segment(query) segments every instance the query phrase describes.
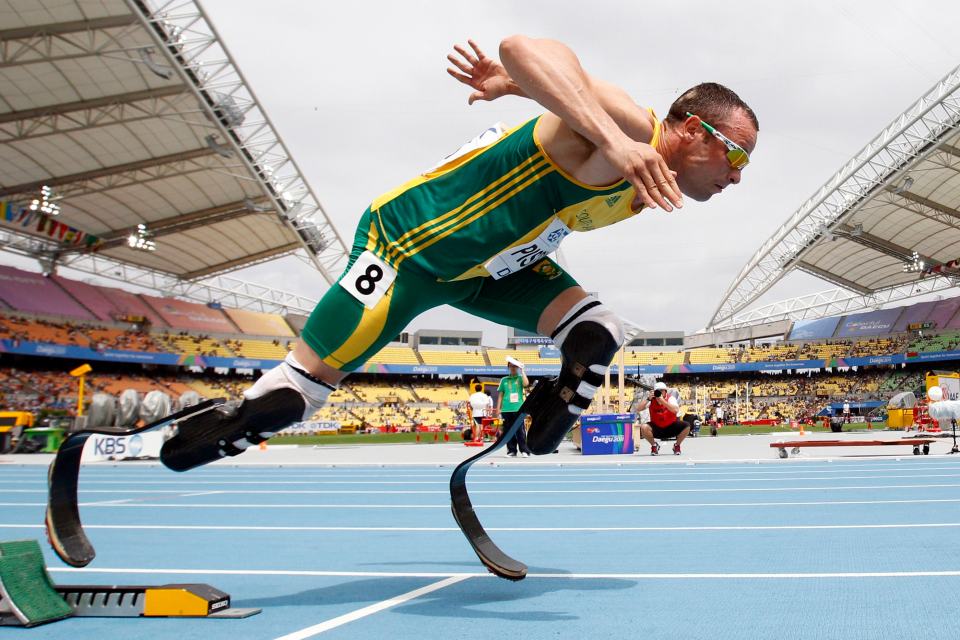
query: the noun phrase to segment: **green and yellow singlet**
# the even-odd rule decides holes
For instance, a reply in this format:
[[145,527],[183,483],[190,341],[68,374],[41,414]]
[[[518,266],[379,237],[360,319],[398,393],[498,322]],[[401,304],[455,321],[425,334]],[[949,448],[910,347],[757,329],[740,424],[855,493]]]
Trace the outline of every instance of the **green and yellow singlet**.
[[[534,263],[556,250],[563,238],[573,231],[588,231],[621,221],[638,213],[630,209],[635,192],[626,179],[605,187],[588,186],[565,173],[545,152],[536,136],[539,116],[508,132],[493,127],[439,166],[375,200],[370,207],[370,226],[366,248],[395,270],[406,261],[445,282],[478,277],[502,278]],[[659,143],[661,124],[656,118],[651,146]]]

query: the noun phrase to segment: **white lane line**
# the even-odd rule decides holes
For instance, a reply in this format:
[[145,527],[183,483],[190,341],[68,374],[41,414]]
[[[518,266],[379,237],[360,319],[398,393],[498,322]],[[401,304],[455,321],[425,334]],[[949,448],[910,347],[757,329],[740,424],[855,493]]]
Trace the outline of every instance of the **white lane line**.
[[[744,493],[767,492],[810,491],[826,492],[830,491],[855,490],[904,489],[951,488],[960,487],[960,483],[939,483],[933,484],[870,485],[778,487],[692,488],[598,489],[528,489],[493,490],[485,489],[471,491],[471,494],[501,495],[536,494],[642,494],[681,493]],[[450,491],[444,490],[310,490],[303,492],[313,495],[448,495]],[[195,506],[230,506],[232,505],[174,504],[154,504],[150,506],[188,507]],[[306,505],[261,505],[267,507],[318,506],[325,507],[330,505]],[[23,506],[29,503],[0,503],[0,506]],[[255,490],[248,492],[238,492],[256,494]],[[262,506],[260,505],[235,505],[239,506]]]
[[[774,579],[863,578],[959,577],[960,570],[942,570],[936,571],[866,572],[759,573],[530,573],[526,578],[553,579],[657,579],[690,580],[713,579],[761,580]],[[49,572],[84,574],[89,573],[120,574],[209,575],[319,577],[347,577],[370,578],[376,577],[453,578],[463,579],[475,577],[480,578],[495,578],[487,572],[480,573],[396,572],[318,571],[306,570],[201,569],[110,568],[80,568],[48,567]]]
[[[605,477],[624,477],[657,478],[668,475],[701,476],[756,475],[785,475],[801,473],[818,474],[836,474],[859,470],[865,471],[884,470],[909,471],[914,470],[930,471],[939,470],[945,471],[957,469],[957,465],[936,466],[932,463],[908,466],[894,466],[870,465],[859,467],[846,463],[841,468],[823,469],[802,468],[780,469],[763,469],[752,467],[739,470],[707,470],[702,468],[711,464],[702,462],[662,471],[652,470],[648,472],[634,470],[629,467],[595,470],[588,472],[569,467],[557,473],[540,473],[535,468],[528,472],[516,473],[506,467],[493,469],[481,468],[473,470],[475,477],[514,478],[520,479],[535,478],[551,478],[555,479]],[[232,479],[254,473],[261,479],[265,473],[275,472],[286,479],[321,479],[350,477],[355,478],[382,478],[386,479],[433,478],[442,477],[449,473],[449,469],[440,469],[435,473],[413,474],[401,473],[401,469],[385,474],[352,474],[350,469],[337,468],[323,474],[284,473],[285,469],[247,471],[239,468],[224,472],[203,474],[192,472],[191,479],[204,479],[212,481],[220,477]],[[84,469],[84,477],[129,481],[144,481],[143,474],[121,475],[98,469]],[[39,474],[33,472],[21,474],[25,478],[34,479]],[[3,475],[8,478],[17,475],[6,470]]]
[[[909,523],[826,525],[738,525],[658,526],[576,527],[486,527],[486,531],[505,532],[680,532],[703,531],[756,531],[779,530],[833,530],[959,528],[960,523]],[[458,527],[342,526],[294,526],[272,525],[267,526],[253,525],[248,526],[238,525],[86,525],[84,529],[124,530],[259,531],[393,532],[461,532]],[[44,525],[26,524],[0,524],[0,528],[28,528],[42,529]]]
[[[513,478],[553,478],[557,479],[607,477],[659,478],[665,476],[728,476],[732,475],[779,476],[802,473],[815,474],[834,474],[860,472],[957,470],[956,464],[941,466],[934,462],[911,465],[897,464],[856,464],[849,461],[835,461],[839,464],[816,463],[817,467],[834,467],[830,468],[814,468],[791,462],[788,469],[768,469],[756,462],[739,469],[706,469],[717,465],[712,462],[694,462],[657,464],[657,468],[635,469],[643,464],[641,460],[635,460],[635,464],[628,463],[610,469],[595,469],[579,464],[572,465],[556,464],[557,472],[541,472],[540,468],[532,467],[518,474],[510,465],[491,465],[475,469],[473,477],[480,479],[487,477],[498,479]],[[448,468],[442,467],[431,473],[406,473],[404,468],[393,468],[387,473],[352,473],[359,470],[345,467],[333,467],[314,474],[298,473],[287,468],[255,469],[234,467],[226,471],[195,471],[190,476],[192,480],[214,482],[219,478],[233,479],[255,475],[261,483],[265,474],[281,476],[285,479],[380,478],[391,480],[417,478],[436,478],[449,472]],[[119,482],[145,482],[144,475],[153,471],[153,467],[144,469],[145,474],[129,474],[98,468],[84,467],[84,477],[92,481],[98,478]],[[40,473],[24,469],[7,467],[3,471],[1,483],[18,483],[33,481]]]
[[[959,503],[960,499],[905,499],[899,500],[799,501],[761,502],[732,502],[712,503],[708,502],[686,503],[619,503],[505,504],[477,504],[476,507],[486,509],[570,509],[574,508],[593,509],[614,508],[618,509],[635,508],[681,508],[726,507],[761,507],[848,505],[925,504],[934,503]],[[379,504],[375,503],[365,504],[210,504],[197,503],[177,504],[128,504],[80,503],[80,507],[97,506],[183,508],[199,509],[210,508],[239,509],[243,508],[340,509],[449,509],[449,504]],[[46,507],[47,503],[0,503],[0,506],[33,507]]]
[[[198,485],[237,486],[258,485],[367,485],[446,485],[450,480],[439,478],[435,480],[408,481],[395,479],[391,481],[355,481],[351,480],[319,481],[297,480],[292,481],[280,480],[275,481],[259,480],[222,481],[214,480],[202,481],[192,480],[188,482],[177,480],[142,481],[137,484],[149,486],[162,485],[182,485],[187,484]],[[960,478],[960,473],[941,473],[939,474],[896,474],[856,475],[829,477],[813,477],[793,476],[778,478],[765,478],[747,477],[716,479],[690,478],[660,478],[655,481],[660,484],[673,483],[738,482],[810,481],[821,482],[842,480],[946,478]],[[638,484],[638,479],[560,480],[565,485],[590,484]],[[471,485],[517,485],[518,481],[514,479],[501,480],[471,480]],[[129,485],[130,481],[120,480],[84,480],[84,485],[107,485],[118,484]],[[523,484],[558,484],[557,480],[538,480],[524,479]],[[0,480],[0,484],[25,484],[20,480]],[[46,484],[46,480],[35,482]],[[368,492],[379,492],[374,489]]]
[[[902,500],[796,500],[781,502],[628,502],[576,504],[477,504],[477,508],[490,509],[624,509],[628,508],[649,509],[678,509],[712,507],[799,507],[848,505],[927,504],[952,503],[960,502],[960,498],[910,498]],[[287,508],[307,507],[321,509],[450,509],[450,504],[397,504],[346,504],[278,505]],[[0,506],[37,507],[46,507],[46,502],[0,502]],[[245,504],[229,505],[219,505],[224,508],[248,508],[259,509],[265,506]],[[205,504],[193,504],[191,505],[166,505],[171,508],[176,507],[202,508],[212,506]],[[96,505],[101,503],[81,503],[80,506]],[[164,505],[129,505],[155,507]]]
[[369,606],[351,612],[326,621],[277,638],[274,640],[301,640],[318,635],[332,629],[379,612],[405,603],[411,600],[465,580],[469,576],[453,576],[426,586]]
[[195,497],[199,496],[212,495],[222,494],[225,492],[221,491],[214,490],[212,491],[207,491],[192,493],[187,493],[179,494],[178,497]]

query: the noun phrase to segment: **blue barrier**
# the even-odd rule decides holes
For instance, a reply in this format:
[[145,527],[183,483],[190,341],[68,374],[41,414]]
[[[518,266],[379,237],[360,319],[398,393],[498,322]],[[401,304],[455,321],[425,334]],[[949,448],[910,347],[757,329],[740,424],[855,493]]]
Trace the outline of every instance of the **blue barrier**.
[[635,414],[599,414],[581,416],[581,446],[583,455],[633,454],[634,450],[632,427],[635,418]]

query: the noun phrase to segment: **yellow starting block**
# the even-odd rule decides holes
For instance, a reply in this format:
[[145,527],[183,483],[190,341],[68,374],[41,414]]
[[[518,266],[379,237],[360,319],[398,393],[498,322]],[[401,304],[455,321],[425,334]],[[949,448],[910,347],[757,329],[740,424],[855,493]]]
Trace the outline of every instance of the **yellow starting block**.
[[246,608],[231,608],[229,595],[206,584],[172,584],[160,586],[126,586],[92,585],[73,586],[55,585],[48,574],[39,545],[35,540],[0,542],[0,626],[33,626],[70,617],[169,617],[230,618],[245,618],[259,613],[262,609]]
[[55,589],[71,607],[76,617],[196,617],[219,618],[244,618],[260,613],[261,609],[230,607],[230,596],[207,584],[171,584],[160,586],[115,586],[87,585],[75,586],[57,585]]

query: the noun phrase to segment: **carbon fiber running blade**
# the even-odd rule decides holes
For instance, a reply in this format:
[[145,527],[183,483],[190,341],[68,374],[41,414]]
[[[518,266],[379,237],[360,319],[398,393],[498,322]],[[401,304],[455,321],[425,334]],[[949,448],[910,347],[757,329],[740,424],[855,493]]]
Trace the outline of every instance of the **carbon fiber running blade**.
[[80,517],[78,503],[78,484],[83,448],[87,439],[93,434],[118,436],[123,437],[142,433],[164,427],[177,421],[211,409],[224,403],[223,397],[205,401],[142,427],[127,429],[116,429],[94,428],[70,434],[61,445],[48,471],[48,501],[44,523],[48,540],[53,550],[66,564],[76,567],[85,567],[95,558],[96,552],[86,535]]
[[466,485],[466,475],[472,465],[486,456],[499,449],[515,435],[518,429],[522,427],[526,416],[522,406],[517,418],[507,431],[487,449],[460,463],[453,471],[450,482],[451,508],[455,520],[479,558],[491,573],[508,580],[519,581],[526,577],[528,567],[523,563],[509,556],[499,548],[485,531],[476,514],[469,497]]

